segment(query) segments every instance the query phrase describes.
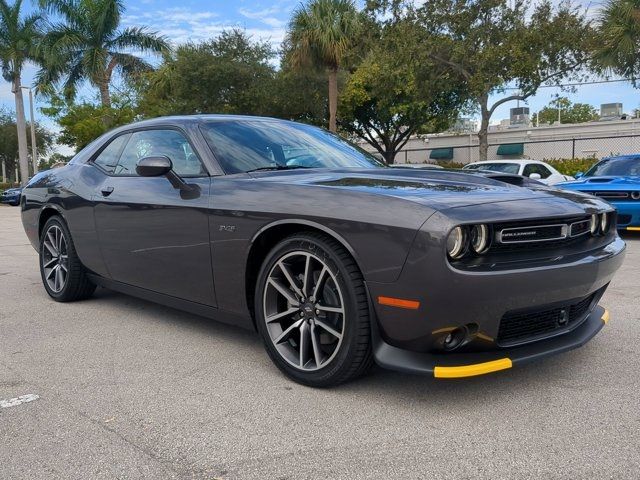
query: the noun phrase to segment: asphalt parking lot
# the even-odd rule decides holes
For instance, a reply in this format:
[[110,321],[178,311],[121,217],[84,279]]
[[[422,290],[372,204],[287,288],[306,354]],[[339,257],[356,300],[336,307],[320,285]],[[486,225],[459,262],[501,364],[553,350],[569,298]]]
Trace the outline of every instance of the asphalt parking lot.
[[524,367],[473,379],[442,381],[374,369],[367,377],[331,390],[316,390],[291,383],[272,365],[255,334],[105,290],[98,290],[93,300],[63,305],[50,300],[41,286],[37,258],[22,229],[18,208],[1,206],[0,213],[0,479],[45,478],[84,479],[103,478],[294,479],[313,478],[537,478],[640,478],[640,235],[626,236],[628,251],[625,264],[601,302],[611,313],[611,321],[593,341],[583,348]]

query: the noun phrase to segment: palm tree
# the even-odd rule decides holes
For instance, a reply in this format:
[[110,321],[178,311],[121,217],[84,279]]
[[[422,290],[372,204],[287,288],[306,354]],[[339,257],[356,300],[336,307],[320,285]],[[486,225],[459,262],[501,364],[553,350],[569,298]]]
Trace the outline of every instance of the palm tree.
[[300,6],[294,13],[289,25],[288,42],[292,50],[292,62],[299,68],[310,64],[317,67],[325,67],[328,73],[329,101],[329,130],[335,133],[338,91],[337,74],[345,56],[352,45],[358,32],[360,23],[358,13],[352,0],[312,0],[310,4]]
[[118,71],[124,79],[152,69],[151,64],[127,51],[134,50],[144,53],[164,53],[170,50],[165,38],[144,27],[119,28],[124,5],[122,0],[40,0],[41,6],[61,17],[63,21],[53,25],[43,40],[42,54],[47,60],[47,66],[38,73],[38,83],[43,89],[63,81],[63,90],[68,97],[73,97],[79,84],[86,80],[99,89],[102,106],[111,107],[110,85],[114,72]]
[[22,88],[22,82],[21,75],[25,62],[35,59],[36,48],[42,34],[41,27],[44,18],[37,12],[22,18],[21,12],[22,0],[17,0],[11,5],[5,0],[0,0],[0,62],[2,70],[2,75],[5,80],[11,83],[16,105],[16,117],[21,184],[26,185],[29,176],[26,125]]
[[608,0],[601,12],[599,20],[600,26],[600,46],[596,49],[595,59],[597,66],[630,79],[635,85],[640,73],[640,0]]

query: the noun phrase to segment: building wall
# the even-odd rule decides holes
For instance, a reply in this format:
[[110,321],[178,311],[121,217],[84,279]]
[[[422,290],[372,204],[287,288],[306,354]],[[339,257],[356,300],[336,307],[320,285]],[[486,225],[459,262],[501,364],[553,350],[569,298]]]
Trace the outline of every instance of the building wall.
[[[524,143],[524,155],[520,157],[540,160],[558,158],[587,157],[602,158],[610,155],[640,153],[640,119],[621,120],[593,122],[578,124],[564,124],[552,126],[505,128],[500,128],[489,132],[489,148],[488,159],[507,159],[515,157],[497,156],[498,145],[509,143]],[[476,133],[452,134],[445,133],[411,138],[396,158],[396,163],[417,163],[434,162],[429,157],[430,151],[436,148],[445,148],[454,147],[454,162],[467,163],[478,161],[478,141]],[[375,151],[367,144],[362,144],[366,150]]]

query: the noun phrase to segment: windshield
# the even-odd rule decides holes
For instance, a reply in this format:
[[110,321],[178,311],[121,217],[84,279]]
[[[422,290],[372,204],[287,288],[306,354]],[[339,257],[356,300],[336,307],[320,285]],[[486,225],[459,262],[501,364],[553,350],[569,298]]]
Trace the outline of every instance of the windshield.
[[584,175],[585,177],[600,176],[640,176],[640,158],[624,157],[620,157],[616,158],[608,158],[604,159],[589,169]]
[[486,170],[506,173],[513,174],[518,174],[520,165],[515,163],[484,163],[480,164],[467,165],[463,169]]
[[206,139],[226,173],[231,174],[263,169],[324,168],[379,168],[385,166],[373,156],[356,146],[320,128],[285,121],[256,119],[233,119],[208,122],[201,126]]

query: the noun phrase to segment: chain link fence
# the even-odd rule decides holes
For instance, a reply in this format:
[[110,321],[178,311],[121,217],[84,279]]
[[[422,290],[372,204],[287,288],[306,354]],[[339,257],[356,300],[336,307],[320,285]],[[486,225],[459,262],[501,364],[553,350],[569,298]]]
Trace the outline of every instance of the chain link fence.
[[[580,137],[561,139],[535,140],[527,140],[519,141],[515,140],[503,141],[499,143],[490,143],[487,158],[491,160],[526,159],[542,160],[584,158],[600,159],[609,156],[640,153],[640,135],[623,135],[616,136]],[[407,148],[400,151],[396,156],[396,163],[438,163],[446,164],[447,161],[464,164],[479,161],[479,146],[475,144],[449,146],[443,145],[421,148]],[[519,145],[522,144],[522,154],[515,155],[501,154],[500,147],[506,145]]]

